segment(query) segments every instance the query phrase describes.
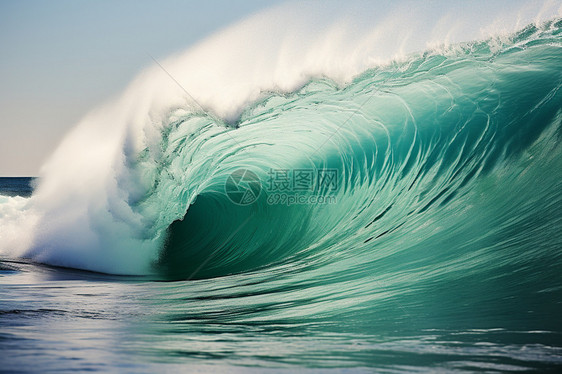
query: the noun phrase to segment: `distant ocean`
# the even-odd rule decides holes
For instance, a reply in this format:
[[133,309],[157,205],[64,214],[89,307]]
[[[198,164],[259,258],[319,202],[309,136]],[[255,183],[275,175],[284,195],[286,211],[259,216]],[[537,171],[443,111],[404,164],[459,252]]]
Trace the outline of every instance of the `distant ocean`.
[[96,130],[106,122],[86,122],[65,142],[36,183],[30,178],[0,178],[0,372],[60,372],[64,371],[155,372],[177,371],[214,372],[458,372],[562,372],[562,20],[554,19],[539,25],[528,25],[506,38],[475,40],[443,50],[425,50],[385,65],[372,65],[344,86],[324,76],[313,77],[292,92],[270,92],[244,107],[234,125],[201,108],[190,110],[175,101],[164,114],[150,110],[144,127],[129,126],[117,138],[108,130]]
[[0,177],[0,195],[5,196],[11,197],[15,196],[30,197],[33,191],[33,184],[34,178],[28,177]]

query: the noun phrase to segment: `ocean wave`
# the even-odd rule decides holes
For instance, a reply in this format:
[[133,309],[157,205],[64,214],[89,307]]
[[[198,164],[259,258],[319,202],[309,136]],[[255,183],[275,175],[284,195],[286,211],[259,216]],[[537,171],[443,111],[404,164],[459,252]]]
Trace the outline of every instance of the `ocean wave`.
[[[370,48],[363,53],[340,46],[326,49],[323,40],[341,32],[341,25],[324,32],[327,38],[309,37],[315,59],[305,56],[287,68],[287,56],[295,55],[290,46],[280,52],[272,69],[270,60],[250,63],[258,79],[243,81],[252,75],[245,71],[242,79],[223,76],[232,69],[222,70],[212,79],[202,62],[234,38],[254,32],[268,17],[260,16],[259,21],[246,22],[141,75],[123,97],[92,113],[67,137],[44,168],[34,197],[10,210],[5,201],[3,221],[20,222],[3,233],[12,250],[35,261],[116,274],[152,274],[155,278],[176,279],[209,278],[241,273],[266,271],[315,276],[319,270],[356,291],[358,299],[374,297],[364,288],[372,282],[384,282],[403,291],[414,280],[428,285],[447,275],[450,282],[469,273],[511,278],[522,266],[548,272],[561,261],[554,248],[560,248],[560,170],[561,92],[561,21],[557,18],[527,26],[518,31],[398,55],[391,49],[374,60]],[[353,45],[376,44],[379,28]],[[296,176],[311,181],[307,188],[296,189]],[[340,64],[342,52],[355,57]],[[321,184],[329,173],[332,184]],[[247,55],[234,65],[246,64]],[[197,65],[203,78],[192,71]]]

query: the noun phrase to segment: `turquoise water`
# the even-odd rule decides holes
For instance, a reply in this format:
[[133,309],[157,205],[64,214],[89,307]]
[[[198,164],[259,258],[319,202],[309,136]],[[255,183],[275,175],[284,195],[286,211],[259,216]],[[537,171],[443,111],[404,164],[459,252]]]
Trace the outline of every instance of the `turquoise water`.
[[[506,39],[469,42],[446,50],[418,53],[403,61],[367,70],[344,87],[327,78],[312,80],[293,93],[274,93],[244,108],[238,120],[227,123],[206,112],[176,108],[168,113],[159,139],[138,152],[124,142],[125,175],[136,184],[118,184],[121,200],[88,205],[88,225],[96,229],[96,246],[76,245],[90,240],[90,234],[69,230],[62,218],[44,215],[37,238],[23,256],[3,256],[0,273],[0,344],[4,369],[17,371],[77,369],[146,372],[186,368],[204,372],[261,371],[437,371],[561,370],[562,362],[562,170],[562,21],[554,20],[539,27],[531,25]],[[0,196],[0,207],[25,206],[28,198]],[[316,178],[306,189],[296,189],[296,172]],[[143,243],[137,254],[114,249]],[[321,180],[329,171],[334,177],[331,184]],[[136,264],[147,263],[146,271],[138,272]],[[58,205],[46,212],[62,212]]]
[[[108,276],[32,265],[2,262],[0,295],[2,301],[0,343],[4,371],[57,371],[70,370],[145,372],[187,370],[205,372],[328,372],[407,371],[433,372],[438,369],[465,371],[505,371],[526,369],[555,370],[561,366],[561,333],[555,317],[559,307],[548,292],[495,299],[487,282],[455,282],[439,291],[414,288],[409,297],[396,297],[396,292],[386,284],[371,282],[371,295],[343,297],[354,293],[352,288],[329,290],[329,281],[324,278],[302,280],[289,285],[285,279],[274,272],[196,281],[162,282]],[[486,285],[488,296],[476,301],[474,295],[482,285]]]

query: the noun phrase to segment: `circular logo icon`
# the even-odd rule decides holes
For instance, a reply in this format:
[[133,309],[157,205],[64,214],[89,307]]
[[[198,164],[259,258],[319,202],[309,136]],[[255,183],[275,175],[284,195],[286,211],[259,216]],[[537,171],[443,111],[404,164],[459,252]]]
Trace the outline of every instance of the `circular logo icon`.
[[225,191],[230,200],[234,203],[240,205],[249,205],[256,201],[260,194],[261,190],[261,183],[257,175],[249,169],[238,169],[229,175],[225,183]]

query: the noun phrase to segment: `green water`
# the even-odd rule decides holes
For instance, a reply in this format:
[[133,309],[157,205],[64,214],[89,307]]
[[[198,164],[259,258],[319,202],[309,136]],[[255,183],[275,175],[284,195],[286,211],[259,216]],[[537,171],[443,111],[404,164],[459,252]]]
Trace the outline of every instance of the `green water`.
[[[181,108],[170,112],[160,140],[139,153],[126,154],[127,175],[137,178],[136,190],[126,195],[127,206],[108,204],[111,221],[90,219],[97,231],[99,248],[90,253],[65,240],[53,241],[54,234],[80,235],[58,227],[32,247],[23,261],[5,257],[0,268],[0,343],[3,371],[68,369],[143,372],[189,369],[202,372],[291,371],[469,371],[561,370],[562,362],[562,157],[562,76],[561,21],[553,21],[540,27],[530,26],[506,40],[467,43],[443,52],[421,53],[401,62],[367,71],[343,88],[328,79],[313,80],[293,94],[274,94],[246,108],[237,124],[226,124],[206,113],[189,113]],[[335,171],[337,185],[316,185],[297,194],[306,198],[305,203],[284,204],[270,198],[281,191],[270,185],[296,170],[318,172]],[[114,274],[131,274],[129,263],[149,264],[145,273],[137,277],[115,276],[32,264],[36,261]],[[148,243],[159,251],[139,250],[138,258],[119,254],[117,249],[134,241]],[[0,197],[0,204],[23,204],[25,197]],[[237,187],[250,199],[243,204],[233,201]],[[133,212],[141,219],[123,225],[125,212]],[[237,170],[252,170],[251,178]]]

